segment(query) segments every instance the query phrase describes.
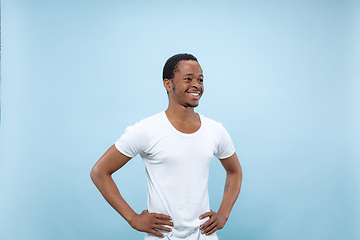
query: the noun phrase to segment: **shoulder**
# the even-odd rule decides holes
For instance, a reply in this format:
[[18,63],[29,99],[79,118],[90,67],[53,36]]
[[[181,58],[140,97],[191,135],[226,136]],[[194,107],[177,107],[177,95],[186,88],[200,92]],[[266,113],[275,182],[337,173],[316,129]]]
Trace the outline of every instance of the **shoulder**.
[[149,127],[153,128],[159,125],[163,125],[162,124],[164,120],[165,113],[164,112],[160,112],[160,113],[155,114],[151,116],[141,120],[139,123],[145,127]]
[[200,114],[199,113],[202,123],[202,125],[205,131],[208,135],[212,135],[217,139],[221,139],[224,134],[228,132],[226,130],[221,123],[214,120],[206,117]]
[[131,126],[129,126],[125,129],[125,133],[119,138],[115,144],[116,148],[125,155],[129,157],[133,157],[140,153],[140,154],[146,150],[149,145],[150,137],[156,123],[161,118],[161,114],[156,114],[146,118],[142,120]]
[[136,129],[137,132],[142,132],[140,133],[145,134],[149,137],[150,137],[155,133],[159,131],[164,128],[164,126],[166,123],[166,117],[165,112],[161,112],[143,119],[136,123],[135,125],[127,127],[127,131],[129,129]]
[[201,114],[199,114],[202,124],[204,124],[205,127],[209,127],[216,130],[220,130],[223,129],[223,125],[221,123],[209,118],[208,118]]
[[165,113],[164,112],[163,110],[162,112],[160,112],[156,114],[153,115],[141,120],[140,122],[143,122],[150,123],[158,121],[163,118]]
[[147,131],[147,129],[155,127],[154,126],[154,124],[158,123],[161,118],[161,113],[159,113],[143,119],[136,123],[132,125],[129,125],[125,130],[126,134],[127,132],[136,133],[146,133]]
[[206,130],[206,134],[213,139],[216,145],[216,149],[214,153],[214,155],[220,159],[224,159],[230,157],[235,151],[234,145],[229,134],[220,122],[218,122],[209,118],[203,117],[205,116],[200,115],[203,123]]

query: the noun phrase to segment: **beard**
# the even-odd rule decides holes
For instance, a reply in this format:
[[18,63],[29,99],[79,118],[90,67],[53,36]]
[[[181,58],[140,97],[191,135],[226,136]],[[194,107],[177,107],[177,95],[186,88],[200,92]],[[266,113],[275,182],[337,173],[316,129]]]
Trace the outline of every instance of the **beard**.
[[198,104],[194,105],[193,105],[189,103],[185,103],[184,107],[185,106],[186,107],[190,107],[194,108],[198,106]]
[[[185,107],[190,107],[194,108],[198,106],[198,103],[194,105],[195,104],[191,104],[187,102],[183,104],[181,104]],[[173,85],[172,89],[174,93],[178,96],[180,95],[176,94],[176,92],[175,85]]]

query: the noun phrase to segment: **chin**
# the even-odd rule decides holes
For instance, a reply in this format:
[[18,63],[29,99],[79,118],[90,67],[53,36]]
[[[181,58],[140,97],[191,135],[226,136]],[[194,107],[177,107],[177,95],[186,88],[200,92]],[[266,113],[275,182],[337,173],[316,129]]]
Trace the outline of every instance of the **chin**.
[[195,104],[186,103],[186,107],[190,107],[194,108],[198,106],[198,104],[199,103]]

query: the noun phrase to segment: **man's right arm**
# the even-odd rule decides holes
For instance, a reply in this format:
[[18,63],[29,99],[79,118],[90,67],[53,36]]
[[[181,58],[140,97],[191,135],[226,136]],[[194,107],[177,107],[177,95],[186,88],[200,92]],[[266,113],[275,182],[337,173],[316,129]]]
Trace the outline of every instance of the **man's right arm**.
[[112,145],[97,162],[92,169],[90,175],[92,180],[104,198],[133,228],[139,231],[151,233],[162,238],[164,235],[155,230],[156,229],[162,230],[170,232],[172,230],[162,225],[174,226],[169,215],[150,213],[146,210],[139,214],[136,213],[127,203],[123,198],[111,176],[115,172],[126,164],[131,158],[124,155],[116,149],[115,145]]

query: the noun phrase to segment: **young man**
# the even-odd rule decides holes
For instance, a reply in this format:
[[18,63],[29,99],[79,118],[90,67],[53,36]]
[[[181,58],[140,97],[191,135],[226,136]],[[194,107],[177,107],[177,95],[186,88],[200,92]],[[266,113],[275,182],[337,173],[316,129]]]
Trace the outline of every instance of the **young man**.
[[[91,170],[91,177],[94,183],[108,203],[136,230],[145,232],[145,240],[162,238],[175,240],[180,239],[196,240],[203,239],[214,240],[218,239],[215,232],[223,228],[229,216],[231,210],[239,194],[242,180],[242,170],[229,135],[221,124],[194,112],[204,91],[202,70],[196,58],[189,54],[178,54],[168,59],[163,69],[163,84],[168,94],[169,102],[167,110],[145,119],[126,129],[126,131],[116,143],[108,149]],[[111,175],[139,153],[146,167],[148,186],[148,209],[139,214],[135,212],[122,197]],[[209,205],[208,188],[209,163],[214,155],[219,158],[226,172],[226,177],[224,193],[221,205],[217,212],[211,211]]]

